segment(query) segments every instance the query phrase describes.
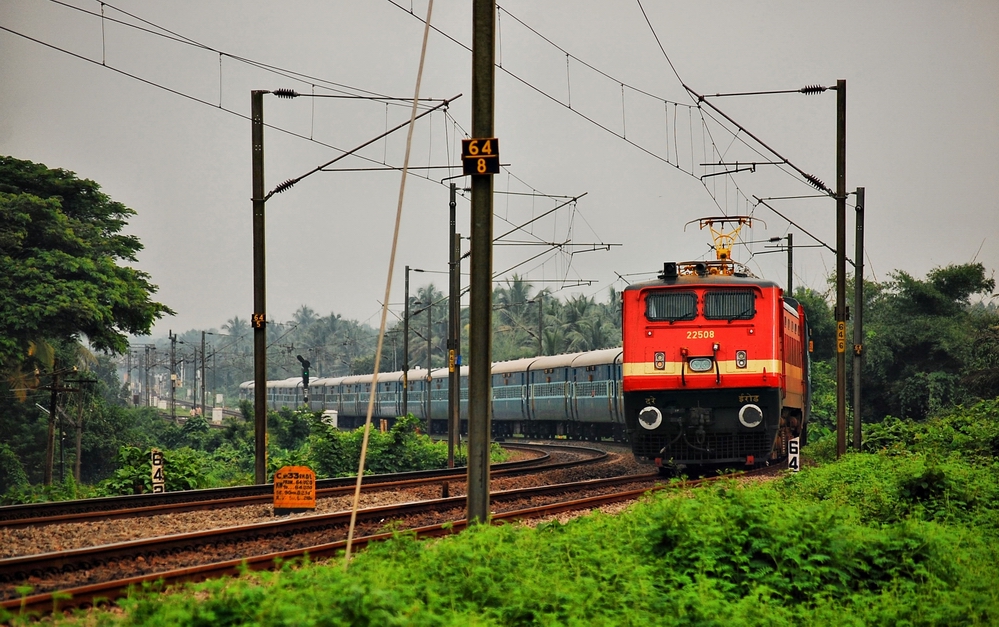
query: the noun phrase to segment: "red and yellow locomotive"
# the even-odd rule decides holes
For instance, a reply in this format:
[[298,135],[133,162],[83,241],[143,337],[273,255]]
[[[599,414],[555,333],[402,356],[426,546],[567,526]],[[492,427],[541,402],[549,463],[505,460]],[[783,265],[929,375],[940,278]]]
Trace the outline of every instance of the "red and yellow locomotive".
[[[623,292],[623,391],[626,423],[636,458],[654,460],[659,467],[705,466],[719,464],[759,465],[784,458],[789,440],[804,433],[809,403],[807,329],[803,308],[775,283],[755,277],[729,258],[730,241],[716,234],[717,261],[666,263],[657,280],[630,286]],[[701,227],[715,222],[740,220],[739,227],[750,218],[708,218],[701,220]]]

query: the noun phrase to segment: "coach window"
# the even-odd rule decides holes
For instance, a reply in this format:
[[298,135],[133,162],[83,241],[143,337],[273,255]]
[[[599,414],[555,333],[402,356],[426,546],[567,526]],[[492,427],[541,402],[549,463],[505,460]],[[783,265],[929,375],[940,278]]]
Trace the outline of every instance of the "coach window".
[[651,292],[646,297],[646,317],[648,321],[657,322],[670,322],[695,320],[697,312],[697,295],[693,292],[684,292],[660,290]]
[[755,317],[755,292],[751,290],[713,290],[705,292],[704,299],[704,315],[707,320],[749,320]]

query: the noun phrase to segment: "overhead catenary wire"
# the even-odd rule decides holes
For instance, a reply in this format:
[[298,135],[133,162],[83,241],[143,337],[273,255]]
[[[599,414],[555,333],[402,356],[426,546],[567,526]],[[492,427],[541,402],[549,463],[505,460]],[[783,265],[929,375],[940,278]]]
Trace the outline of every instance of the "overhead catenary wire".
[[[227,113],[248,120],[248,116],[237,111],[222,106],[221,92],[219,102],[211,102],[207,100],[145,78],[139,75],[94,60],[56,45],[6,27],[0,26],[2,30],[83,61],[96,64],[102,67],[147,85],[198,103]],[[378,164],[377,160],[356,153],[357,148],[352,151],[347,151],[337,146],[315,139],[311,132],[307,135],[299,133],[271,124],[266,124],[267,128],[335,150],[345,155],[349,153],[362,160]],[[165,29],[169,34],[168,40],[195,46],[218,53],[216,49],[204,45],[184,36]],[[534,195],[558,198],[563,196],[542,193],[519,177],[510,173],[513,178],[530,189]],[[266,69],[274,67],[261,62],[246,60],[238,56],[222,52],[221,54],[247,63],[255,67]],[[371,100],[385,98],[385,102],[397,102],[409,99],[381,95],[372,93]],[[280,70],[297,77],[304,76],[313,81],[323,81],[316,78],[288,70]],[[428,175],[415,172],[410,167],[407,174],[433,181]],[[162,34],[119,21],[124,25],[139,29],[145,32],[162,36]],[[283,95],[292,95],[292,90],[274,90]],[[161,28],[142,18],[134,17],[139,20],[152,25],[156,28]],[[86,13],[90,13],[85,10],[65,5]],[[315,89],[315,83],[310,83],[310,88]],[[448,114],[445,116],[453,121],[453,117]],[[51,0],[58,4],[64,4],[55,0]]]
[[[4,31],[80,60],[93,64],[144,84],[186,99],[212,108],[248,121],[250,116],[235,110],[224,107],[176,89],[164,85],[157,82],[98,61],[4,26],[0,24],[0,31]],[[348,151],[337,146],[273,124],[265,123],[266,128],[343,153]],[[354,153],[353,157],[376,164],[381,164],[378,160],[362,155]],[[418,177],[429,181],[437,182],[427,176],[409,171],[409,175]]]
[[[102,14],[58,0],[49,0],[51,3],[102,19],[102,44],[103,42],[103,21],[105,20],[152,35],[222,55],[231,59],[275,74],[293,80],[312,85],[319,83],[321,88],[333,91],[355,92],[359,96],[366,96],[372,99],[394,99],[379,93],[331,81],[230,53],[218,49],[161,26],[109,3],[101,2]],[[128,22],[103,15],[103,10],[105,6],[142,23],[152,28],[146,28]]]

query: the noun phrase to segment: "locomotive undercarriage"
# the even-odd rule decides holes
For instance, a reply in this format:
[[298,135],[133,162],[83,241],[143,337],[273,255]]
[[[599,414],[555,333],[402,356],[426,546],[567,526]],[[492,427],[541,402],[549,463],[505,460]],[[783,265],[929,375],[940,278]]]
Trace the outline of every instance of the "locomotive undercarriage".
[[654,461],[661,467],[708,466],[718,464],[737,464],[741,466],[753,466],[775,462],[785,457],[789,439],[801,433],[801,414],[799,408],[781,408],[779,390],[762,388],[757,389],[713,391],[696,390],[636,392],[625,394],[625,415],[634,453],[637,459]]

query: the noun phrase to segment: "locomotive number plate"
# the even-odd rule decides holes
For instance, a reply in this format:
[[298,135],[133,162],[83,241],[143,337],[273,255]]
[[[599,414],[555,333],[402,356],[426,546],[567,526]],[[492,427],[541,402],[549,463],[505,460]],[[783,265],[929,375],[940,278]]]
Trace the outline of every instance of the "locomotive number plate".
[[706,339],[715,337],[715,330],[691,330],[687,332],[687,339]]

